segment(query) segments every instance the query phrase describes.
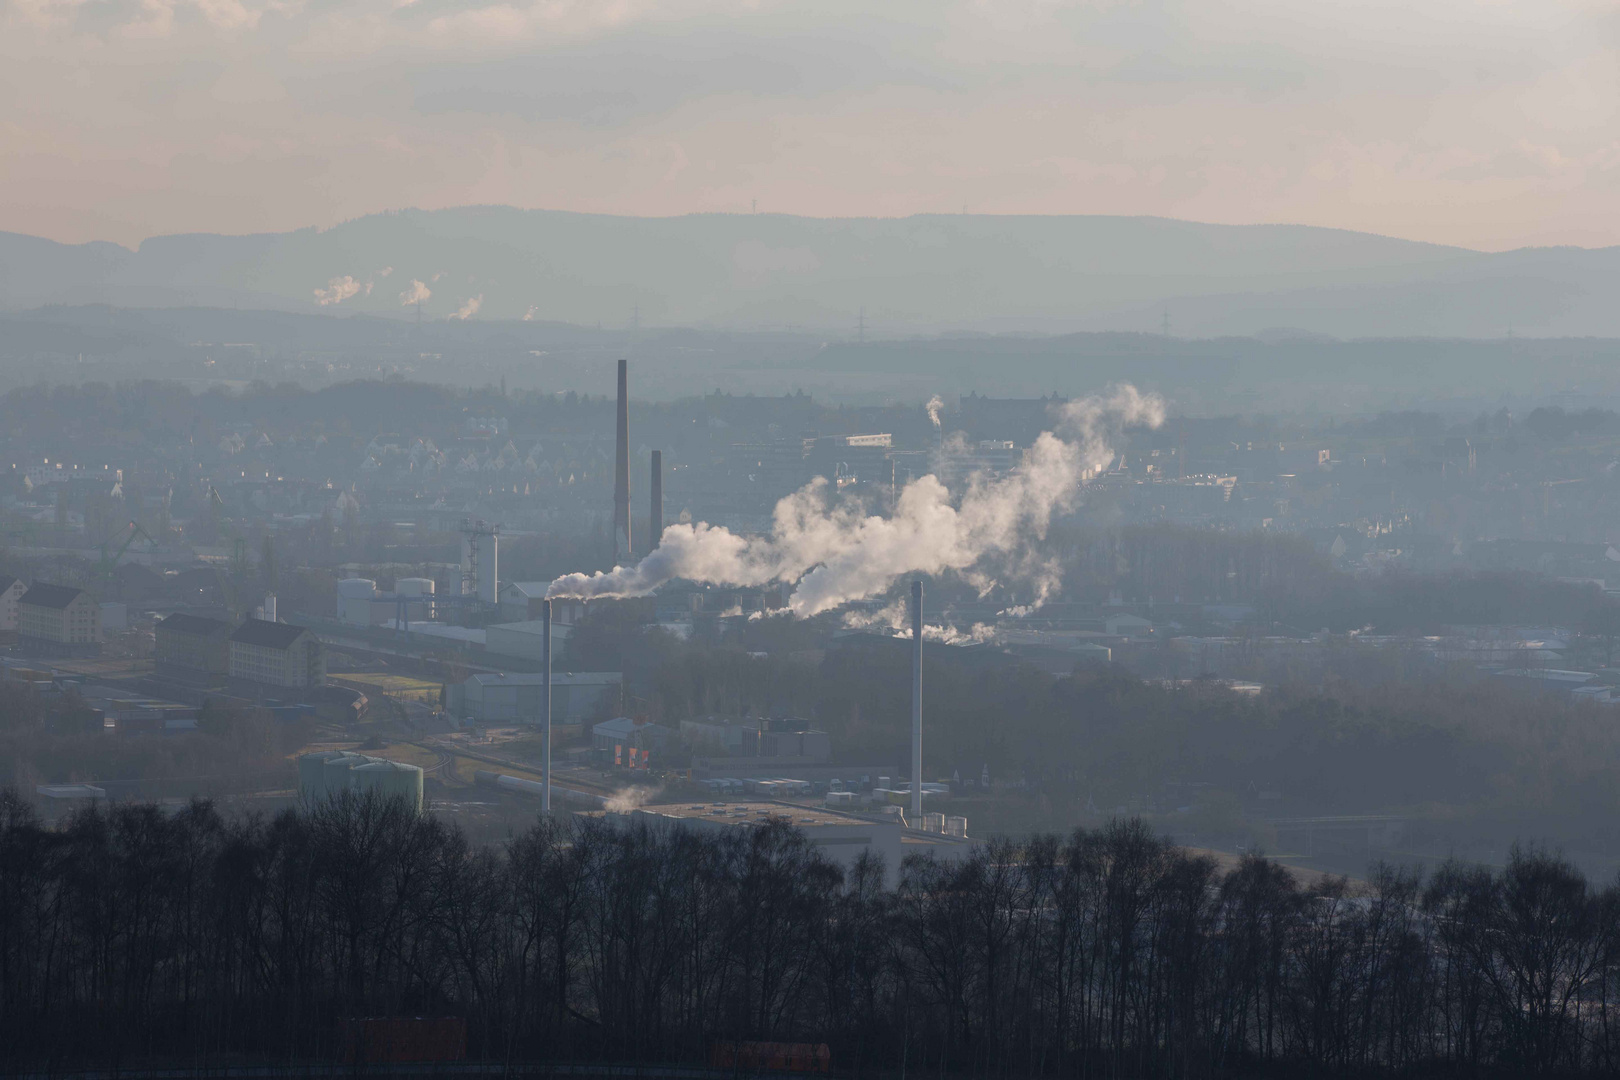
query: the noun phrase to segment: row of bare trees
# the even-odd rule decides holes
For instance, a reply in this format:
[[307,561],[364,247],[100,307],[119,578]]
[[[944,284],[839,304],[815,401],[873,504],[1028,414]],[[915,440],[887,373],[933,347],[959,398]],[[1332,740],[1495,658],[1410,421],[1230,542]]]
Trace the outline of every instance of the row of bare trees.
[[993,842],[964,862],[908,859],[892,889],[875,860],[842,872],[785,821],[708,833],[573,819],[541,821],[503,846],[475,846],[457,829],[384,800],[342,801],[266,819],[225,817],[200,802],[176,813],[138,804],[84,812],[51,829],[11,795],[0,796],[0,1068],[328,1058],[341,1016],[458,1014],[468,1019],[473,1054],[492,1060],[701,1060],[716,1037],[828,1042],[841,1072],[918,1070],[982,1076],[1203,1077],[1251,1067],[1329,1073],[1611,1073],[1620,1060],[1620,903],[1556,857],[1520,851],[1502,871],[1451,865],[1430,876],[1379,868],[1364,886],[1329,880],[1305,889],[1283,868],[1254,857],[1229,870],[1161,841],[1136,821],[1018,844]]

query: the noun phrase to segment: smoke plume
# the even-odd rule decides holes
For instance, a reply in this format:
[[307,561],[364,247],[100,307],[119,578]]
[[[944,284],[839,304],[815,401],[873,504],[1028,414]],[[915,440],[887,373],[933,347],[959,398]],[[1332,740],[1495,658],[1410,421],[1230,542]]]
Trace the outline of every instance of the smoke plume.
[[613,795],[606,798],[604,808],[610,812],[626,813],[645,805],[653,798],[662,792],[662,787],[651,787],[634,785],[617,790]]
[[1054,515],[1073,508],[1083,483],[1113,459],[1112,440],[1125,425],[1157,425],[1163,421],[1163,400],[1127,385],[1063,405],[1055,431],[1042,432],[1019,465],[998,479],[975,475],[955,505],[945,485],[932,473],[913,480],[899,493],[892,516],[867,515],[858,504],[836,500],[821,477],[778,502],[769,535],[749,538],[707,523],[673,524],[665,528],[659,547],[635,565],[592,574],[570,573],[551,582],[548,597],[638,597],[676,578],[727,586],[756,586],[774,582],[797,583],[787,605],[793,615],[810,616],[887,591],[902,575],[957,575],[985,594],[1002,580],[1031,584],[1038,604],[1058,586],[1056,561],[1036,550]]
[[356,295],[364,288],[369,291],[369,285],[364,285],[350,275],[330,278],[325,289],[317,288],[312,291],[319,306],[335,305]]
[[481,294],[465,301],[449,318],[453,320],[460,320],[464,321],[475,315],[481,307],[483,296]]
[[925,410],[933,426],[937,430],[941,428],[941,412],[945,403],[938,394],[932,396],[925,406]]
[[425,302],[431,298],[432,292],[423,281],[413,279],[409,288],[400,294],[400,301],[402,306],[408,306],[414,304]]

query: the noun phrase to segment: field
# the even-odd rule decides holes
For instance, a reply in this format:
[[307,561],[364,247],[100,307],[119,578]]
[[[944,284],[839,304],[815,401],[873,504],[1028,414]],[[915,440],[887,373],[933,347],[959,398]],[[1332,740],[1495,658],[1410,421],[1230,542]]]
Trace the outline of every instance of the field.
[[379,673],[328,673],[328,679],[333,683],[361,691],[371,697],[388,696],[401,701],[415,701],[430,705],[437,705],[440,699],[441,685],[436,682],[404,676]]

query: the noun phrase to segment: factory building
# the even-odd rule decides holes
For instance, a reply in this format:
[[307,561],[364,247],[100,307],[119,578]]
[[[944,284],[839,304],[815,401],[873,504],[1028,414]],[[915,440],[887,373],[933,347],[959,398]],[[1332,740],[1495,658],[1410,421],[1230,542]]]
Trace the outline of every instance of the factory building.
[[235,627],[222,620],[176,612],[155,625],[154,672],[160,678],[192,686],[209,687],[223,684],[230,675],[230,637]]
[[[472,722],[484,725],[538,723],[542,717],[544,678],[542,674],[476,674],[461,683],[447,686],[446,705],[450,712]],[[554,673],[552,677],[552,714],[554,724],[580,723],[618,707],[623,676],[619,672]]]
[[815,729],[806,721],[790,718],[729,721],[712,718],[681,721],[680,732],[692,742],[698,752],[708,751],[711,755],[752,759],[789,759],[806,763],[825,763],[832,759],[830,736],[825,732]]
[[629,749],[661,752],[676,732],[662,725],[628,717],[618,717],[593,725],[592,730],[592,742],[593,748],[609,756],[609,760]]
[[229,671],[231,680],[259,687],[295,688],[315,687],[325,684],[324,650],[318,638],[304,627],[249,618],[230,636]]
[[28,651],[51,655],[91,655],[99,649],[101,612],[99,604],[83,590],[66,586],[36,583],[25,592],[18,602],[18,630],[20,642]]

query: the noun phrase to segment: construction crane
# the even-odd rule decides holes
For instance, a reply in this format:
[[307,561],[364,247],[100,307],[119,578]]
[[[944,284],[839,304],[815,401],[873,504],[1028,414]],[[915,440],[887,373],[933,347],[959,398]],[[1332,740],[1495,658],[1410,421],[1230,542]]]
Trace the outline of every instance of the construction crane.
[[117,536],[123,537],[115,552],[109,553],[109,547],[113,537],[100,545],[101,558],[97,568],[97,576],[105,581],[112,577],[118,563],[136,539],[144,537],[149,544],[156,548],[156,541],[136,522],[131,520]]

